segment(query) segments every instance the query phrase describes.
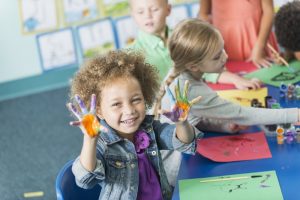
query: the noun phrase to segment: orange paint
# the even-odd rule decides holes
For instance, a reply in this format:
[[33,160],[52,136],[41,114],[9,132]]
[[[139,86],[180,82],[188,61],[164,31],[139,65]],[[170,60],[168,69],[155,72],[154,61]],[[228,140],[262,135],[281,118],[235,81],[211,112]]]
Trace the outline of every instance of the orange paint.
[[176,105],[178,107],[181,109],[182,109],[183,113],[181,114],[181,118],[185,118],[188,113],[190,107],[187,103],[181,102],[177,102]]
[[93,114],[88,114],[84,116],[81,123],[82,123],[83,127],[84,127],[88,134],[89,135],[92,137],[93,137],[97,136],[100,129],[100,124],[97,119]]

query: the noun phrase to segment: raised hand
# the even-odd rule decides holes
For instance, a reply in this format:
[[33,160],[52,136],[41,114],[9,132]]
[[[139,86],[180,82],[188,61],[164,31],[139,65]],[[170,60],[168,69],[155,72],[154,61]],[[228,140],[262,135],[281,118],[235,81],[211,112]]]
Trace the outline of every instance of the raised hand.
[[73,113],[78,120],[79,121],[74,121],[70,122],[70,125],[74,126],[78,126],[91,137],[96,137],[99,133],[101,131],[107,131],[105,127],[101,126],[95,114],[96,112],[96,95],[92,93],[91,100],[90,111],[88,111],[84,103],[80,97],[78,96],[80,95],[75,95],[75,99],[81,111],[78,111],[75,106],[71,103],[67,103],[67,108]]
[[181,93],[179,84],[179,80],[178,79],[177,86],[175,86],[175,99],[169,88],[170,87],[166,87],[166,92],[168,95],[171,101],[171,111],[161,111],[161,113],[172,121],[175,122],[185,121],[187,119],[189,111],[193,104],[197,103],[201,98],[201,96],[196,97],[196,98],[191,101],[190,101],[187,99],[189,83],[190,82],[186,81],[184,87],[183,94]]

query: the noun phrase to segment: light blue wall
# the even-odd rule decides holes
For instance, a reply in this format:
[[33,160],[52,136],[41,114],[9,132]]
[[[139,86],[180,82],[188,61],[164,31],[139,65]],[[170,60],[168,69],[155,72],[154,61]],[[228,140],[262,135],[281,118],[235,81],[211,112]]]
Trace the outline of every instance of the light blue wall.
[[18,0],[0,0],[0,26],[1,24],[0,33],[0,84],[9,81],[19,79],[26,77],[37,75],[42,73],[42,70],[40,66],[38,54],[34,35],[23,35],[21,32],[19,9]]

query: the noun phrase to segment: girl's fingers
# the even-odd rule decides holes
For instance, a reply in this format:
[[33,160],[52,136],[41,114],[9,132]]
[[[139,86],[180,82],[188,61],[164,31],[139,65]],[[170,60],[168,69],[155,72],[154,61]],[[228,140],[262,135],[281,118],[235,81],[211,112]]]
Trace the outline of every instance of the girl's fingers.
[[81,122],[79,121],[71,121],[69,124],[72,126],[80,126],[81,124]]
[[66,104],[67,107],[70,112],[74,114],[76,118],[80,120],[81,119],[81,115],[80,114],[76,108],[72,103],[70,103]]
[[82,100],[79,96],[79,95],[76,94],[75,96],[75,100],[76,100],[81,110],[82,114],[84,114],[88,113],[87,109],[83,101]]
[[201,100],[202,96],[199,96],[195,98],[189,102],[190,106],[190,107],[194,104],[195,104]]
[[188,92],[189,82],[187,79],[185,82],[183,94],[183,98],[186,99],[187,99]]
[[91,100],[90,111],[91,113],[95,113],[96,109],[96,95],[94,94],[91,95]]
[[171,91],[169,88],[170,87],[165,86],[165,88],[166,92],[169,97],[169,98],[171,101],[171,107],[172,107],[176,104],[176,100]]

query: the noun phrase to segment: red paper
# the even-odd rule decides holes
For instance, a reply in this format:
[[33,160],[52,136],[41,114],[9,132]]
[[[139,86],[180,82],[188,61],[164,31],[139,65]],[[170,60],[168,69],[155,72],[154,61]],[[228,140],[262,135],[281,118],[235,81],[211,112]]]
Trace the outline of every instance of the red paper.
[[265,136],[264,132],[259,132],[255,133],[250,133],[234,135],[207,138],[199,139],[197,142],[197,152],[203,156],[214,161],[219,162],[227,162],[247,160],[253,160],[257,159],[270,158],[272,157]]
[[[226,63],[226,67],[228,71],[241,75],[245,75],[246,74],[254,71],[258,69],[257,68],[252,62],[236,61],[229,61]],[[224,84],[216,83],[218,84],[208,83],[208,86],[214,90],[223,90],[236,89],[234,85],[232,84]]]

